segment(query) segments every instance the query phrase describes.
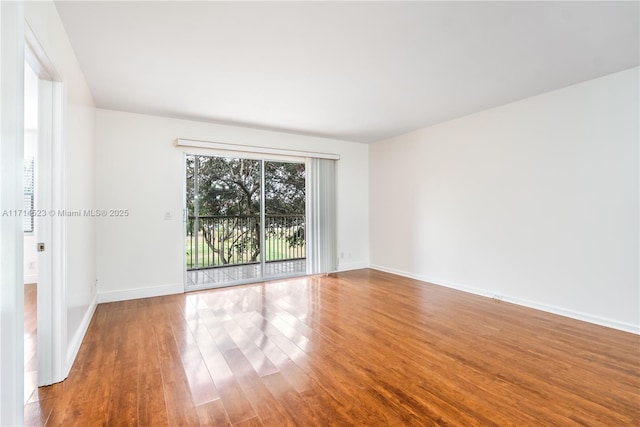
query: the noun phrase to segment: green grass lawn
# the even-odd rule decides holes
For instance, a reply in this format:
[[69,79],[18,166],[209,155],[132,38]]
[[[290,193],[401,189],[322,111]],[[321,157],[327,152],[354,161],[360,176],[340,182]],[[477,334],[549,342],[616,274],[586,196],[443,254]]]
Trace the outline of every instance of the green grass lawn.
[[[264,246],[266,254],[266,262],[298,258],[304,258],[306,255],[305,246],[290,247],[288,242],[284,237],[269,236],[266,240]],[[213,253],[207,245],[200,233],[198,243],[198,266],[201,267],[219,266],[224,265],[220,259],[217,253]],[[187,237],[186,246],[186,256],[187,268],[192,268],[194,264],[194,239]],[[250,262],[251,253],[244,252],[241,258],[236,255],[230,261],[230,265]],[[257,260],[260,261],[260,255]]]

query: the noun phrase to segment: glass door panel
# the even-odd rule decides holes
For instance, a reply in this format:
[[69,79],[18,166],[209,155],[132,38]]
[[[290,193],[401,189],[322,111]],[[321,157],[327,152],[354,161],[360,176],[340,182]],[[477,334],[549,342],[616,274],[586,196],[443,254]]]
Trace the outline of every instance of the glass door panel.
[[306,219],[305,167],[304,163],[264,161],[265,198],[264,257],[265,262],[264,277],[269,278],[306,274],[305,218]]
[[204,287],[214,287],[249,281],[262,278],[261,233],[261,161],[246,159],[192,155],[188,155],[186,160],[187,196],[186,252],[187,274],[187,286]]

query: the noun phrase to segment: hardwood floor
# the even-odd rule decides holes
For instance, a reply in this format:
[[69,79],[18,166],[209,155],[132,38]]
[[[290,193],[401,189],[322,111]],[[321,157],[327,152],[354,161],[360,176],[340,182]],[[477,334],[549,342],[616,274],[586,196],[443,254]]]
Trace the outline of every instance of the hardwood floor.
[[27,425],[80,426],[105,425],[148,426],[177,425],[265,426],[544,425],[580,425],[631,426],[640,424],[640,336],[625,333],[372,270],[361,270],[329,276],[300,278],[261,284],[99,305],[68,379],[60,384],[36,390],[26,407]]

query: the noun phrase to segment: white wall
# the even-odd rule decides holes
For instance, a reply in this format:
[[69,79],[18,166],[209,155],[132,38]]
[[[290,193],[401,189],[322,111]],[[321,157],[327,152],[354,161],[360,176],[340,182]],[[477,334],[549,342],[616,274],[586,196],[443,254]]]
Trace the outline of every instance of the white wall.
[[[337,169],[338,193],[338,254],[344,253],[338,268],[345,269],[368,267],[368,146],[364,144],[237,127],[97,109],[96,124],[96,151],[97,205],[98,209],[129,209],[130,216],[123,218],[100,218],[97,223],[97,264],[99,301],[110,301],[183,291],[183,227],[182,220],[184,172],[183,159],[186,149],[176,147],[176,138],[183,138],[246,145],[334,153],[341,154]],[[164,220],[165,212],[171,212],[173,219]]]
[[372,144],[370,149],[371,261],[372,267],[486,295],[499,295],[510,301],[630,331],[640,332],[639,239],[639,69],[635,68]]
[[[53,2],[25,2],[25,19],[64,84],[65,100],[63,107],[64,121],[64,198],[66,208],[70,210],[81,209],[92,209],[94,205],[95,184],[94,169],[95,108],[93,99]],[[65,219],[66,254],[65,276],[69,350],[72,357],[79,345],[95,305],[95,221],[89,217],[74,217]]]

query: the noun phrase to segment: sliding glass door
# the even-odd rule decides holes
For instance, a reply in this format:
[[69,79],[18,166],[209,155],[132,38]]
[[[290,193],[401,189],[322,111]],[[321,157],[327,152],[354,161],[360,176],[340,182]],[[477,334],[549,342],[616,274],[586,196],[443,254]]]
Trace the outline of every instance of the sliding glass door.
[[306,274],[305,217],[305,164],[248,159],[194,155],[186,155],[186,258],[186,287],[191,289],[217,287],[258,281],[264,279]]

